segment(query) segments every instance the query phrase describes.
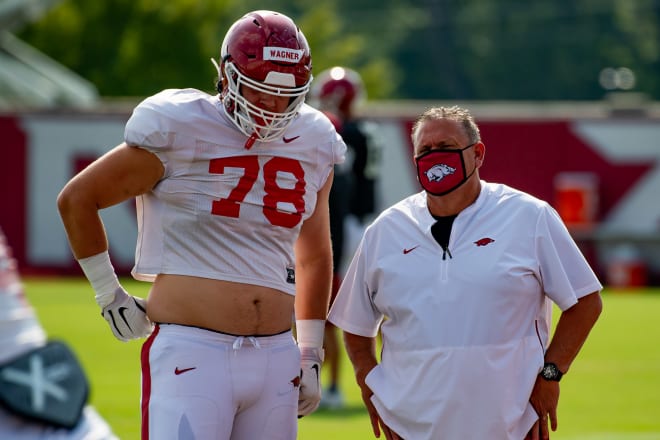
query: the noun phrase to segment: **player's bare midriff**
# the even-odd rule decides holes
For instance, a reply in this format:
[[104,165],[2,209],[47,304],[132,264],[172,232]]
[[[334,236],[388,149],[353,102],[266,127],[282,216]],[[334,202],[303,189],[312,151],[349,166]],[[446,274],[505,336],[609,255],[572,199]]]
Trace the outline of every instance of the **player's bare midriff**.
[[291,329],[294,309],[294,296],[285,293],[275,289],[254,285],[180,275],[159,275],[151,288],[147,301],[147,313],[152,322],[180,324],[199,327],[235,335],[272,335]]

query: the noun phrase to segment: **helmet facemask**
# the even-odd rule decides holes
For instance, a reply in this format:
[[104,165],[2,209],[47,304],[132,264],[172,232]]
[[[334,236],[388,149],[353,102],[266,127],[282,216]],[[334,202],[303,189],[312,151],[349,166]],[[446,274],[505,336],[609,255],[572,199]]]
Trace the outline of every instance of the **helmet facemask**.
[[[269,73],[263,83],[252,79],[241,73],[231,61],[223,62],[224,72],[219,72],[225,83],[222,91],[223,107],[226,114],[245,135],[250,137],[254,136],[258,140],[265,142],[271,141],[281,136],[296,116],[309,90],[309,82],[301,87],[296,87],[293,75],[273,71]],[[282,114],[262,109],[248,101],[241,93],[241,87],[249,87],[256,91],[269,94],[278,97],[288,97],[290,102],[286,110]]]

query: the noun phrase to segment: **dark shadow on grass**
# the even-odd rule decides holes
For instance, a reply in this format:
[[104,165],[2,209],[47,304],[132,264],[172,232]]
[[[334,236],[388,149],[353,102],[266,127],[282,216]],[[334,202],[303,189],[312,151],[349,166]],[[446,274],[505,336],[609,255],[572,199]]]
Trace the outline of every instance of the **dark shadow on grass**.
[[337,418],[354,417],[363,416],[367,414],[366,408],[362,405],[358,404],[347,404],[341,408],[333,409],[320,408],[308,417],[321,418]]

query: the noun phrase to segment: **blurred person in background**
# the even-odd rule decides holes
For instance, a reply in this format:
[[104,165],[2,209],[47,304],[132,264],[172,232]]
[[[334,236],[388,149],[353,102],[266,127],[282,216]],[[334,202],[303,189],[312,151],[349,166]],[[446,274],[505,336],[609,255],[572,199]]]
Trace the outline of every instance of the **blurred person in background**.
[[0,439],[17,440],[118,440],[106,422],[88,402],[88,382],[73,352],[62,341],[49,341],[45,331],[39,322],[34,310],[26,298],[17,266],[2,230],[0,228]]
[[[73,253],[96,293],[96,299],[115,336],[122,341],[148,337],[142,348],[142,439],[252,440],[265,438],[296,439],[298,418],[313,412],[319,406],[323,337],[331,287],[332,265],[328,202],[334,166],[344,160],[346,146],[324,114],[304,103],[312,78],[312,60],[306,37],[290,18],[274,11],[253,11],[238,19],[226,33],[216,65],[219,77],[215,96],[193,89],[168,89],[146,99],[135,108],[125,128],[125,141],[71,179],[59,194],[58,205]],[[110,260],[106,234],[98,210],[137,197],[138,239],[133,277],[153,283],[146,300],[129,295],[120,285]],[[295,312],[296,341],[291,332]]]
[[[311,93],[312,103],[327,115],[347,145],[347,159],[343,164],[335,165],[334,180],[329,199],[331,236],[333,252],[333,274],[331,304],[337,294],[342,277],[343,261],[346,256],[349,217],[354,217],[359,225],[374,211],[375,199],[375,184],[377,155],[376,144],[364,122],[356,117],[356,107],[366,99],[366,91],[361,77],[357,72],[349,68],[336,66],[320,73],[313,81]],[[326,321],[325,336],[325,363],[329,382],[324,390],[321,404],[321,408],[336,409],[344,407],[344,397],[340,387],[340,362],[341,356],[339,338],[335,326]]]
[[[424,190],[388,208],[368,226],[331,309],[328,319],[344,331],[344,340],[376,437],[383,432],[387,439],[549,439],[549,426],[556,431],[560,379],[569,369],[602,311],[601,285],[555,210],[548,203],[505,185],[480,180],[479,169],[484,163],[486,149],[471,113],[459,107],[437,107],[424,112],[414,125],[411,135],[419,182]],[[562,311],[550,341],[552,303]],[[382,334],[382,354],[377,358],[375,336]]]

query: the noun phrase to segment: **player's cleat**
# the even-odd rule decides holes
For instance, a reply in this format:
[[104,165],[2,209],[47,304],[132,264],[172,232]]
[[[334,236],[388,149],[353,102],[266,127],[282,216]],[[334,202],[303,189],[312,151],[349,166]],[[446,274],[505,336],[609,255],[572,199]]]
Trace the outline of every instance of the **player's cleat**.
[[323,409],[334,410],[343,408],[345,404],[344,396],[339,389],[329,389],[324,390],[322,396],[320,404],[320,408]]

